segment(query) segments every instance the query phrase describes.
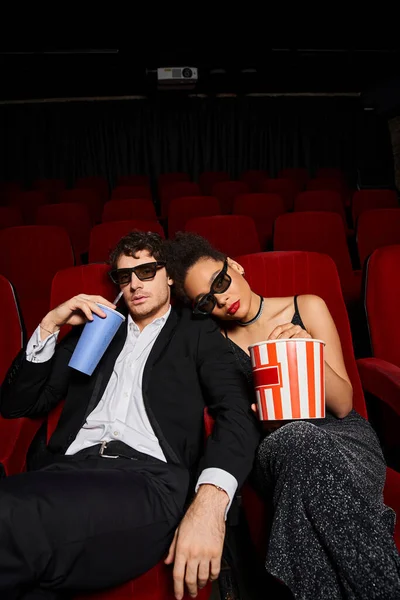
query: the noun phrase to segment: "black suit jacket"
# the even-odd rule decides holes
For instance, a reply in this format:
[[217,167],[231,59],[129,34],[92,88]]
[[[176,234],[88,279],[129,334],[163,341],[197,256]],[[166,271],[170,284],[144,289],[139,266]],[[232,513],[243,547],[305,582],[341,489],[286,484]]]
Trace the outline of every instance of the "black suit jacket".
[[[233,475],[241,485],[251,469],[259,437],[257,422],[251,410],[246,384],[229,345],[212,319],[195,319],[188,309],[172,310],[153,347],[144,369],[142,387],[145,410],[167,460],[184,466],[193,472],[198,469],[201,458],[201,469],[212,467],[224,469]],[[54,454],[64,453],[75,438],[90,413],[100,401],[113,371],[115,362],[124,345],[127,333],[127,320],[117,333],[92,376],[87,376],[67,366],[81,332],[82,327],[76,327],[58,344],[53,358],[45,363],[27,362],[25,349],[18,355],[10,369],[1,390],[0,411],[5,418],[34,417],[48,414],[62,399],[66,400],[58,425],[49,442],[49,450]],[[208,407],[216,421],[212,435],[204,443],[204,406]]]

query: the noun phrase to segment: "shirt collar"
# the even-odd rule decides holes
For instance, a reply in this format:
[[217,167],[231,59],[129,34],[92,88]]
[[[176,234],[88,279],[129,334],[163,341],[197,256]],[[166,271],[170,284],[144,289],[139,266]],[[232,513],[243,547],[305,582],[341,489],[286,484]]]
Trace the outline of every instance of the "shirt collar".
[[[164,315],[155,319],[150,323],[145,327],[147,327],[150,325],[163,326],[166,322],[171,312],[171,304],[168,309]],[[130,313],[129,313],[127,318],[128,324],[128,329],[137,333],[139,333],[139,329],[138,325],[134,322]]]

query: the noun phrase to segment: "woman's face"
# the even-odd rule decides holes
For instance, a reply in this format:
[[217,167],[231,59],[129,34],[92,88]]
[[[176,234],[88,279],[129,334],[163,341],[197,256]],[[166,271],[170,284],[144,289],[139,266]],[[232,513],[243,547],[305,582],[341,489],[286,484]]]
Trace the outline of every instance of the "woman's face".
[[[228,268],[227,273],[231,278],[231,283],[224,293],[215,293],[216,304],[214,309],[212,315],[219,319],[236,321],[239,320],[245,320],[250,310],[252,295],[250,288],[243,276],[243,268],[236,262],[228,258]],[[224,266],[224,261],[217,261],[213,259],[206,258],[198,261],[194,266],[190,268],[185,279],[184,288],[186,293],[193,305],[204,294],[208,294],[213,282]]]

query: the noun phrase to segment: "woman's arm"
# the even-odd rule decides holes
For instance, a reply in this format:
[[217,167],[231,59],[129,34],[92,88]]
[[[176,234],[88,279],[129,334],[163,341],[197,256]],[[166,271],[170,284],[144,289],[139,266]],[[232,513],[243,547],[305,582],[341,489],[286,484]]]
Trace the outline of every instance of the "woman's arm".
[[353,394],[352,386],[346,370],[339,336],[333,319],[323,299],[314,295],[302,295],[297,298],[300,315],[306,328],[305,332],[300,326],[285,324],[275,329],[269,339],[275,339],[287,337],[309,337],[325,341],[325,372],[326,404],[328,409],[339,418],[343,418],[351,411]]

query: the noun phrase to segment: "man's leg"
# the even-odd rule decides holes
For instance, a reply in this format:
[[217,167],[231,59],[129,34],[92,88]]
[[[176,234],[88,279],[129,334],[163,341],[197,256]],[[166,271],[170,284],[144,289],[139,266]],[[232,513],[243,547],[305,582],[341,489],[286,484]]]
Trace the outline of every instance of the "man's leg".
[[28,586],[54,590],[93,590],[116,586],[148,570],[160,560],[166,552],[182,514],[188,486],[188,477],[185,471],[159,461],[152,463],[111,458],[107,459],[88,459],[80,464],[61,465],[57,468],[23,474],[3,480],[0,485],[0,592]]

